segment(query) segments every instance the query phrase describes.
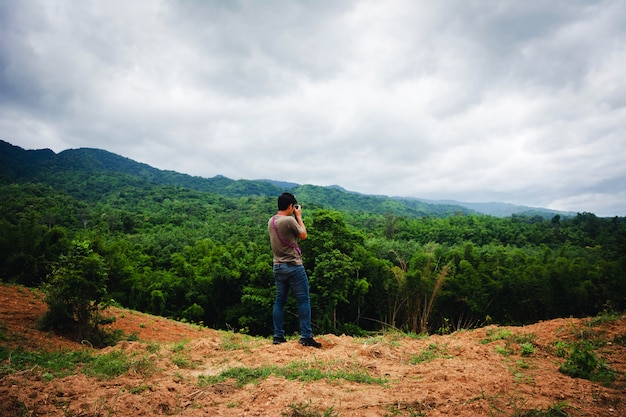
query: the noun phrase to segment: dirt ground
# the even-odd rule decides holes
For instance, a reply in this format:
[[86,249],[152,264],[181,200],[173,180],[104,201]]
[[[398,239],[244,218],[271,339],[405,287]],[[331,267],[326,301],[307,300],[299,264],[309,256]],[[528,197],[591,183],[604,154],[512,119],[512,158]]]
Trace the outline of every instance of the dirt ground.
[[[40,293],[18,286],[0,285],[0,346],[38,351],[69,351],[84,349],[94,354],[122,351],[143,361],[144,366],[109,379],[90,377],[79,371],[69,376],[51,378],[38,368],[9,373],[6,361],[0,364],[0,416],[148,416],[171,415],[198,416],[484,416],[530,416],[529,411],[560,407],[570,415],[595,417],[626,416],[626,348],[620,343],[609,343],[595,352],[619,375],[611,387],[564,375],[558,370],[564,359],[555,354],[556,341],[570,342],[589,335],[609,341],[626,337],[626,317],[592,326],[589,319],[558,319],[521,327],[490,327],[414,339],[394,332],[368,338],[328,335],[315,337],[324,344],[321,349],[301,347],[294,337],[284,344],[275,346],[267,339],[208,329],[127,310],[112,308],[105,312],[116,317],[113,328],[123,330],[130,340],[100,351],[36,329],[36,322],[47,310]],[[207,378],[236,367],[253,369],[316,369],[334,377],[307,380],[288,378],[276,372],[241,386],[232,378],[212,382]],[[532,340],[534,352],[524,355],[521,346],[493,336],[508,333]],[[366,372],[374,381],[350,377]]]

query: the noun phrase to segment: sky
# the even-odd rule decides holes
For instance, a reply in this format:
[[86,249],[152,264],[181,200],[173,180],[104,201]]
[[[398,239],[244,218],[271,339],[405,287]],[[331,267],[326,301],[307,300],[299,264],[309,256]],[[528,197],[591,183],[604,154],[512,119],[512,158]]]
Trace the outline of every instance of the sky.
[[610,217],[626,215],[626,1],[616,0],[383,0],[228,0],[0,0],[0,139],[25,149],[51,149],[56,152],[83,147],[103,149],[156,168],[209,178],[220,174],[233,179],[268,179],[325,186],[336,185],[359,193],[471,202],[502,202]]

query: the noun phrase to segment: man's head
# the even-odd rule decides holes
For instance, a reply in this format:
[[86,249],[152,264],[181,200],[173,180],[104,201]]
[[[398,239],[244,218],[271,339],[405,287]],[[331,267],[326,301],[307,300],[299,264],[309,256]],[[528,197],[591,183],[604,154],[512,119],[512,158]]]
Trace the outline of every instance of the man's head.
[[283,210],[287,210],[291,204],[297,204],[297,201],[294,195],[290,193],[285,192],[278,197],[278,209],[282,211]]

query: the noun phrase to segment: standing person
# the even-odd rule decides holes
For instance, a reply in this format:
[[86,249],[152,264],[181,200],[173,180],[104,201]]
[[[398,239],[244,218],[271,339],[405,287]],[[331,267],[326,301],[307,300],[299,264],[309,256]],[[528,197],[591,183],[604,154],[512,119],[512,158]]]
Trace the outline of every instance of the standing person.
[[278,198],[278,212],[268,221],[268,231],[273,254],[273,268],[276,290],[276,297],[273,309],[273,316],[274,334],[273,343],[278,344],[286,342],[285,331],[283,327],[284,309],[291,289],[297,301],[301,335],[299,343],[304,346],[320,348],[321,344],[313,339],[312,335],[309,284],[307,274],[302,262],[302,256],[298,243],[298,239],[303,240],[307,238],[307,231],[302,219],[302,210],[293,194],[289,193],[283,193]]

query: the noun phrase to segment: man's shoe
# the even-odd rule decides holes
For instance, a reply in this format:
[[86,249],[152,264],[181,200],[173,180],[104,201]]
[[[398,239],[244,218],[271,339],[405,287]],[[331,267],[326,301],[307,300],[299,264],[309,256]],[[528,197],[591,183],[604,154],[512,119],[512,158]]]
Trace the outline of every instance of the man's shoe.
[[322,344],[316,341],[311,337],[312,338],[300,338],[299,342],[298,343],[303,346],[313,347],[317,348],[321,348],[322,346]]
[[280,336],[282,337],[274,337],[273,342],[274,345],[277,345],[282,343],[286,343],[287,341],[284,337]]

